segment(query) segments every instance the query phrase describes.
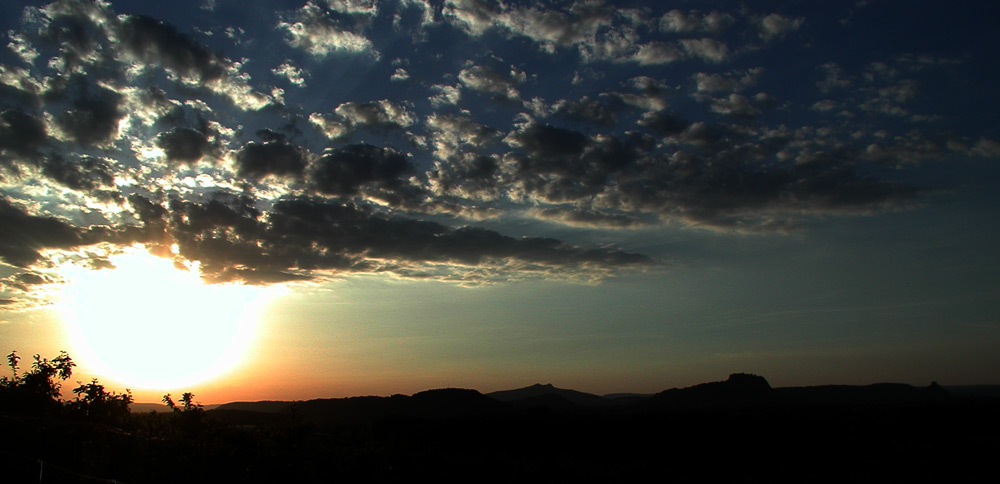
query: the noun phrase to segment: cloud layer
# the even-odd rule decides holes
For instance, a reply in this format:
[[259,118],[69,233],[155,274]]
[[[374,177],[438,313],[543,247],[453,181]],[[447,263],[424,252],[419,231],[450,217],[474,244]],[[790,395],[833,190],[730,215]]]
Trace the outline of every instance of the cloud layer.
[[181,262],[198,261],[207,281],[260,284],[309,280],[360,272],[477,283],[535,277],[596,280],[622,271],[648,269],[671,254],[648,254],[615,245],[621,230],[709,230],[726,233],[783,234],[827,217],[871,214],[915,206],[931,192],[898,174],[949,157],[996,158],[1000,152],[996,125],[965,122],[926,98],[938,76],[986,61],[945,51],[871,54],[808,47],[827,43],[815,36],[853,27],[848,12],[774,11],[764,3],[708,2],[693,10],[640,3],[574,0],[556,5],[483,0],[309,1],[297,8],[274,12],[252,1],[245,8],[270,12],[258,18],[239,17],[223,2],[210,12],[182,2],[178,8],[198,15],[157,18],[133,4],[59,0],[42,7],[26,7],[5,23],[6,49],[0,58],[0,259],[16,274],[5,279],[3,302],[16,306],[35,286],[55,282],[54,260],[69,257],[102,268],[103,254],[137,242]]

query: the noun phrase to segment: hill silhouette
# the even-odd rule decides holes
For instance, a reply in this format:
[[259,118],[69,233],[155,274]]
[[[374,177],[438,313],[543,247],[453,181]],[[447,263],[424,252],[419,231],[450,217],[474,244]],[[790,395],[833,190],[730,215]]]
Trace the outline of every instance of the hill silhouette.
[[[551,384],[536,384],[526,387],[483,394],[475,390],[451,388],[426,390],[412,395],[366,396],[289,401],[236,402],[220,405],[209,411],[229,421],[252,422],[255,414],[275,414],[319,424],[369,424],[392,418],[431,419],[521,416],[525,411],[542,409],[557,412],[595,412],[607,415],[694,410],[701,411],[720,411],[744,409],[777,410],[801,407],[835,407],[847,405],[864,405],[875,406],[948,403],[958,397],[937,384],[921,387],[895,383],[880,383],[862,386],[832,385],[772,388],[763,376],[735,372],[725,380],[704,383],[682,388],[673,388],[651,395],[627,394],[613,398],[557,387]],[[276,417],[260,417],[274,422]]]
[[724,380],[617,399],[542,384],[484,395],[476,390],[451,388],[428,390],[411,395],[367,396],[290,401],[233,402],[211,409],[197,405],[177,405],[168,413],[133,412],[125,422],[91,421],[81,414],[21,415],[0,407],[0,462],[11,482],[37,482],[44,462],[45,482],[228,482],[410,482],[423,479],[439,482],[631,482],[653,479],[675,482],[737,481],[746,482],[896,482],[966,481],[983,472],[991,472],[1000,435],[1000,400],[978,390],[975,397],[958,396],[935,384],[925,387],[886,383],[860,386],[836,385],[774,388],[761,376],[736,373]]
[[574,390],[557,388],[550,384],[536,384],[522,388],[488,393],[486,396],[503,402],[507,402],[521,408],[538,406],[557,408],[566,408],[567,406],[598,407],[609,405],[611,401],[601,396]]

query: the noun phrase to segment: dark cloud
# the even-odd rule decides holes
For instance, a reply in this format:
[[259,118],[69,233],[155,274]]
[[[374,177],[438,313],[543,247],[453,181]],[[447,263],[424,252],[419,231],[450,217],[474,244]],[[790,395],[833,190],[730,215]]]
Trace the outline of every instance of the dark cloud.
[[617,123],[618,117],[618,113],[621,108],[621,103],[607,104],[585,96],[580,99],[575,101],[560,100],[552,106],[552,114],[558,116],[575,121],[582,121],[589,122],[604,126],[613,126]]
[[680,118],[674,114],[665,110],[653,111],[646,112],[640,120],[639,125],[646,127],[661,135],[675,135],[685,131],[690,125],[690,123]]
[[471,153],[466,156],[450,160],[446,163],[439,164],[437,168],[431,171],[428,175],[436,186],[440,194],[446,195],[461,187],[469,195],[481,195],[485,193],[495,193],[498,189],[495,177],[499,174],[499,162],[495,157],[487,155],[476,155]]
[[163,149],[168,161],[180,163],[194,163],[200,160],[203,156],[211,151],[212,146],[207,137],[203,132],[194,129],[177,127],[168,131],[160,133],[156,140],[158,146]]
[[116,92],[89,82],[76,76],[70,83],[68,89],[64,92],[72,97],[71,102],[72,109],[56,117],[56,121],[60,128],[75,141],[83,146],[99,145],[117,137],[119,121],[126,115],[122,108],[123,97]]
[[35,161],[40,157],[39,149],[47,140],[47,134],[43,121],[17,108],[11,108],[1,111],[0,116],[0,156],[0,167],[12,168],[16,159]]
[[624,208],[638,209],[711,227],[727,228],[736,227],[753,230],[767,230],[773,224],[802,214],[832,212],[862,212],[900,204],[912,199],[921,192],[918,188],[883,181],[863,176],[848,161],[834,157],[820,158],[810,163],[780,163],[768,160],[780,146],[748,143],[711,154],[708,158],[689,152],[678,152],[650,164],[637,176],[620,179],[614,191],[607,195]]
[[43,41],[51,45],[58,46],[59,52],[57,59],[61,61],[60,70],[65,73],[73,72],[77,67],[92,62],[92,57],[97,53],[101,40],[107,38],[107,34],[94,22],[92,15],[100,15],[99,7],[89,6],[82,2],[63,2],[60,9],[54,9],[52,17],[42,34]]
[[350,197],[356,195],[366,188],[383,189],[404,197],[408,183],[404,177],[416,171],[406,156],[394,150],[365,144],[352,144],[340,148],[327,150],[320,156],[311,175],[311,180],[316,190],[322,194]]
[[[236,154],[238,173],[243,176],[258,180],[271,175],[282,177],[291,176],[298,176],[302,174],[308,162],[308,152],[302,148],[286,141],[282,135],[269,130],[265,130],[260,133],[268,140],[261,143],[251,141],[244,145]],[[278,136],[270,136],[271,132]]]
[[240,198],[229,203],[214,201],[206,204],[178,201],[170,203],[170,231],[177,243],[182,257],[200,261],[203,275],[210,281],[242,280],[252,283],[267,283],[307,278],[316,271],[349,272],[391,272],[406,275],[414,268],[429,263],[451,265],[450,272],[460,273],[483,267],[502,265],[514,261],[551,267],[574,268],[581,270],[647,265],[652,262],[648,257],[611,248],[584,248],[547,238],[513,238],[485,229],[470,227],[453,228],[438,223],[384,215],[364,206],[324,199],[298,198],[279,201],[265,215],[255,210],[250,199]]
[[547,201],[559,203],[593,197],[607,188],[613,177],[627,169],[635,169],[638,160],[646,156],[653,147],[651,139],[638,133],[627,134],[622,138],[602,135],[590,138],[577,131],[540,124],[531,124],[511,136],[526,152],[512,154],[507,158],[516,161],[515,181],[522,189]]
[[153,18],[141,15],[129,15],[122,21],[120,32],[122,45],[130,54],[147,63],[161,65],[183,76],[196,78],[203,83],[221,78],[225,72],[227,62],[170,24]]
[[377,126],[395,128],[402,128],[412,125],[414,121],[413,114],[407,111],[405,107],[387,100],[360,103],[350,102],[343,103],[334,110],[340,116],[350,125],[355,127],[364,126]]
[[49,284],[54,282],[50,277],[34,272],[21,272],[2,279],[0,279],[4,287],[22,292],[29,292],[33,286]]
[[[16,186],[18,175],[3,180],[0,257],[22,267],[39,261],[44,249],[73,248],[101,242],[123,245],[139,242],[166,256],[176,242],[182,258],[201,261],[208,280],[244,280],[262,284],[307,278],[319,272],[390,272],[406,276],[487,278],[504,271],[513,279],[520,271],[641,265],[649,259],[613,249],[587,248],[548,238],[518,238],[462,224],[494,213],[582,227],[619,228],[678,221],[715,229],[781,230],[818,213],[852,214],[905,205],[923,191],[889,181],[891,174],[870,167],[898,167],[957,153],[995,157],[1000,151],[992,128],[935,137],[912,125],[921,104],[919,97],[939,86],[900,61],[847,58],[832,54],[805,83],[828,94],[803,101],[781,73],[766,50],[811,28],[818,19],[754,12],[750,5],[730,12],[677,10],[647,2],[634,9],[596,0],[536,3],[465,0],[425,2],[314,1],[257,23],[209,27],[224,19],[204,11],[203,36],[241,60],[231,62],[171,24],[142,15],[116,15],[105,2],[62,0],[43,8],[28,7],[19,27],[6,32],[13,65],[0,64],[0,162],[6,172],[47,178],[37,192]],[[124,212],[79,206],[77,224],[48,215],[94,197],[118,202]],[[236,185],[261,198],[209,193]],[[152,146],[161,148],[173,170],[149,160]],[[405,68],[409,81],[390,84],[392,70]],[[764,111],[776,102],[765,90],[781,96],[781,110]],[[278,74],[298,88],[272,86]],[[197,183],[177,186],[176,174]],[[323,131],[300,129],[305,119]],[[378,49],[396,59],[381,63]]]
[[6,197],[0,195],[0,224],[3,228],[0,232],[0,258],[12,266],[26,267],[42,258],[39,251],[43,249],[66,249],[74,247],[82,243],[79,229],[57,218],[31,215],[13,203]]
[[91,156],[75,156],[71,161],[59,155],[52,155],[46,159],[43,165],[43,174],[53,180],[73,190],[84,192],[93,192],[101,188],[112,186],[114,181],[114,169],[108,161]]
[[519,145],[535,156],[534,160],[544,163],[553,159],[576,156],[582,153],[588,143],[587,137],[580,132],[545,124],[532,123],[512,137]]

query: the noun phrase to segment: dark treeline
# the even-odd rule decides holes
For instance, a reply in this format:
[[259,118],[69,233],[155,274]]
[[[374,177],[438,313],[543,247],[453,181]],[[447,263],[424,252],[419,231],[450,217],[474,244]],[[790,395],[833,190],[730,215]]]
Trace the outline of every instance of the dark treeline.
[[444,389],[387,397],[358,397],[289,402],[233,403],[206,411],[187,393],[176,402],[165,396],[166,413],[130,413],[131,395],[108,393],[95,381],[79,387],[70,401],[59,399],[60,383],[71,376],[72,361],[62,355],[51,361],[37,358],[31,369],[0,380],[0,454],[5,482],[118,482],[126,484],[180,482],[409,482],[423,477],[436,482],[638,482],[708,482],[718,480],[746,482],[898,482],[964,481],[992,467],[1000,450],[1000,400],[955,395],[935,385],[923,388],[895,384],[785,388],[771,388],[763,377],[736,373],[725,380],[648,395],[603,397],[542,385],[484,395],[474,390]]

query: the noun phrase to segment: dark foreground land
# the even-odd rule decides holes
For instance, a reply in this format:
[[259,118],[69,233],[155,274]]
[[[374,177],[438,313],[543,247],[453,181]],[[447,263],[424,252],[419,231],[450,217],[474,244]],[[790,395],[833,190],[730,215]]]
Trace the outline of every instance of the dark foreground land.
[[653,394],[603,397],[542,385],[485,395],[473,390],[445,389],[388,397],[360,397],[292,402],[231,403],[208,411],[190,404],[170,413],[134,413],[114,422],[65,414],[31,415],[0,412],[0,456],[5,482],[121,482],[126,484],[172,482],[410,482],[423,477],[438,482],[881,482],[978,482],[995,480],[1000,454],[1000,399],[983,393],[961,394],[934,385],[922,388],[896,384],[786,388],[771,388],[762,377],[737,374],[727,380]]

